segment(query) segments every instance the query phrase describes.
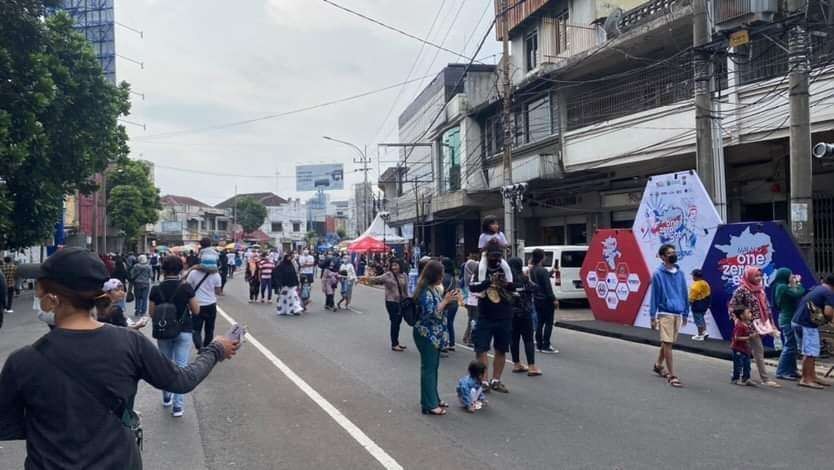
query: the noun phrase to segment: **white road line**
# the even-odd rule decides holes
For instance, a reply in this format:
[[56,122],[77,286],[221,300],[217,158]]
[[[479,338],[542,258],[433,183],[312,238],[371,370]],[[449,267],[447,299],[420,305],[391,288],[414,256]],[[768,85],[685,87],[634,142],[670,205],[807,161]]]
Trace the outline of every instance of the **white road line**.
[[[387,470],[403,470],[402,466],[380,447],[350,420],[291,369],[253,336],[247,333],[246,342],[250,343],[257,349],[271,362],[291,381],[300,389],[339,425],[373,457]],[[218,307],[217,312],[227,321],[231,324],[238,323],[222,309]]]
[[[474,352],[474,349],[470,347],[460,343],[455,343],[457,347],[458,347]],[[495,359],[495,357],[493,353],[488,353],[488,357]],[[512,365],[513,364],[511,360],[505,358],[505,362]]]
[[348,307],[349,310],[353,312],[361,315],[365,313],[361,311],[353,308],[354,307]]

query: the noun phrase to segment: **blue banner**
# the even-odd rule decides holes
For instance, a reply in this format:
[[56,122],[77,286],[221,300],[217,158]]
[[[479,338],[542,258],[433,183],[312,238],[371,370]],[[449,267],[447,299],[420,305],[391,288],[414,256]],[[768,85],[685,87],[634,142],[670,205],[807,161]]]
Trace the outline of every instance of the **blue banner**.
[[[745,268],[749,266],[759,267],[764,272],[764,281],[767,287],[768,299],[772,299],[771,283],[776,270],[785,267],[791,269],[795,275],[801,276],[803,284],[808,290],[817,284],[815,277],[807,265],[791,236],[782,225],[774,222],[755,222],[720,225],[707,255],[703,268],[704,275],[712,290],[712,303],[711,312],[724,338],[731,339],[733,323],[729,316],[727,306],[743,275]],[[776,324],[778,315],[771,304],[771,314]]]

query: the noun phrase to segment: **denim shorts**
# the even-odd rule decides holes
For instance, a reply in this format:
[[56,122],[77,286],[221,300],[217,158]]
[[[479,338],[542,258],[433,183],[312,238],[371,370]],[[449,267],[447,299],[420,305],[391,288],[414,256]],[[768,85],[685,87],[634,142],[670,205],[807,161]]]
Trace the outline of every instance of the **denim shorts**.
[[505,353],[509,350],[509,346],[512,326],[512,319],[487,319],[479,318],[476,323],[471,335],[474,347],[476,353],[488,352],[493,347],[496,352]]
[[819,330],[818,328],[810,328],[794,324],[794,329],[800,348],[801,353],[805,356],[815,358],[820,356],[821,348],[821,344]]
[[704,328],[706,327],[705,316],[706,312],[700,312],[692,311],[694,323],[698,328]]

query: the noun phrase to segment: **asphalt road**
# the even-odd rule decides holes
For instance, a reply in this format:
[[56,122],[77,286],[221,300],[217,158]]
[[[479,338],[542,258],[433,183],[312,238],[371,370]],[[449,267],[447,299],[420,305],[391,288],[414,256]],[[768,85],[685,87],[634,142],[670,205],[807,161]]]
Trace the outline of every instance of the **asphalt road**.
[[[246,343],[236,359],[220,364],[206,381],[187,398],[185,418],[176,421],[161,408],[159,394],[145,385],[140,392],[137,404],[145,419],[146,434],[145,467],[149,469],[180,468],[186,469],[419,468],[569,469],[716,468],[831,468],[834,431],[834,391],[814,392],[788,384],[781,390],[730,386],[730,362],[676,352],[678,372],[687,387],[674,390],[649,370],[656,353],[653,347],[559,329],[554,331],[554,342],[562,354],[536,357],[545,374],[536,378],[505,373],[511,394],[489,394],[490,406],[473,416],[454,406],[444,418],[419,414],[419,360],[409,327],[403,324],[400,341],[409,347],[403,354],[390,351],[382,290],[360,286],[355,289],[353,311],[324,312],[317,285],[311,312],[300,317],[276,317],[273,306],[247,303],[243,280],[234,279],[219,305],[227,315],[247,325],[255,342]],[[19,308],[0,331],[0,362],[15,348],[32,341],[45,330],[30,313]],[[454,405],[456,383],[474,354],[461,348],[440,363],[440,395]],[[23,447],[21,442],[0,443],[0,469],[22,468]],[[458,335],[464,330],[465,314],[458,314]],[[218,332],[226,331],[229,323],[218,318]]]

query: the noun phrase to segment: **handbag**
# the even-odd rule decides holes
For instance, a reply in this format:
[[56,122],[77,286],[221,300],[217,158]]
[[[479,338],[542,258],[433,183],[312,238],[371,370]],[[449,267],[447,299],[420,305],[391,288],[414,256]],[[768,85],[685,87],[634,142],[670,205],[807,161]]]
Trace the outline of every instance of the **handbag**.
[[135,298],[134,289],[133,282],[129,283],[125,301],[128,303],[134,302]]
[[759,335],[771,335],[776,331],[773,325],[771,320],[769,318],[765,320],[759,319],[753,319],[753,326],[756,331]]
[[143,432],[140,415],[133,410],[132,400],[127,401],[114,395],[105,389],[92,387],[79,376],[84,374],[79,370],[71,371],[59,360],[50,357],[49,342],[45,336],[33,343],[33,349],[37,352],[51,365],[63,373],[70,381],[78,385],[102,407],[106,409],[111,415],[132,432],[139,452],[143,451]]
[[828,324],[829,320],[825,315],[823,309],[819,307],[811,301],[808,301],[807,306],[809,313],[811,323],[817,326],[822,326]]

